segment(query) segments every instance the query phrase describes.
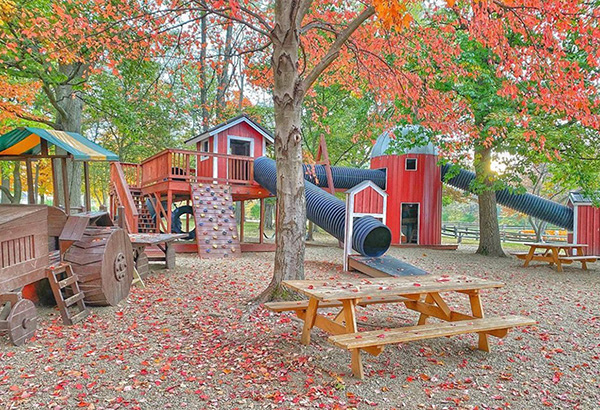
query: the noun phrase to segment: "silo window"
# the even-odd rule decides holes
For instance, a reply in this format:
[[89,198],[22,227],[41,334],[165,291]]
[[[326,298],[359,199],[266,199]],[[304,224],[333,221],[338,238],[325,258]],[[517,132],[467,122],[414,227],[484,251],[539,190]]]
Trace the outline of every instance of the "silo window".
[[407,158],[405,164],[405,170],[410,171],[416,171],[417,169],[417,159],[415,158]]

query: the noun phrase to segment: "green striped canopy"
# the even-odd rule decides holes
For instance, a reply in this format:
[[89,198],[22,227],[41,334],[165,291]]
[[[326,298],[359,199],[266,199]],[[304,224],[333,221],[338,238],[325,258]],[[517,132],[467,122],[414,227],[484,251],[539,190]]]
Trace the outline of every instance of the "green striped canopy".
[[4,156],[14,156],[40,154],[41,150],[41,140],[44,139],[50,144],[62,149],[72,155],[75,160],[82,161],[118,161],[118,156],[112,152],[105,149],[99,145],[90,141],[78,133],[50,130],[32,127],[25,127],[23,128],[17,128],[1,136],[0,137],[0,159]]

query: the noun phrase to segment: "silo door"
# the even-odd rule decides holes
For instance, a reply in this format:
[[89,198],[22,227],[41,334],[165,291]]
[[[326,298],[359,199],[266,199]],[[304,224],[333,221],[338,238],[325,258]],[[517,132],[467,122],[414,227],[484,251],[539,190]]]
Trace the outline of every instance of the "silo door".
[[401,206],[401,230],[405,238],[404,243],[418,244],[419,228],[419,204],[415,203],[403,203]]

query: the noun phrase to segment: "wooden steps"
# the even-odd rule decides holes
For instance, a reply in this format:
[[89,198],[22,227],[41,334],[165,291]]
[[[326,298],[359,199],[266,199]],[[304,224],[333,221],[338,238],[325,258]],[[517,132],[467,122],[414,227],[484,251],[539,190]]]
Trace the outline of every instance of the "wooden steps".
[[[46,269],[46,275],[50,284],[58,307],[61,315],[62,320],[65,325],[72,325],[83,320],[88,316],[89,312],[85,305],[84,299],[85,295],[80,289],[77,281],[77,277],[74,273],[69,263],[60,263]],[[63,289],[71,291],[65,293],[70,296],[63,295]]]
[[[272,302],[266,303],[263,305],[268,309],[275,312],[292,311],[303,311],[307,310],[309,301],[307,300],[303,300],[299,301]],[[373,304],[392,303],[400,303],[410,301],[410,299],[399,296],[392,297],[372,297],[364,299],[357,303],[358,306],[365,306]],[[342,303],[339,301],[320,301],[318,308],[333,308],[342,307]]]
[[203,258],[217,258],[234,257],[240,254],[240,246],[235,215],[230,186],[226,184],[208,184],[190,183],[190,195],[194,212],[197,248],[198,255]]
[[500,316],[480,319],[464,320],[389,329],[353,333],[330,336],[328,341],[339,347],[350,350],[367,348],[427,339],[471,333],[481,333],[503,338],[509,329],[520,326],[536,325],[537,321],[521,316]]

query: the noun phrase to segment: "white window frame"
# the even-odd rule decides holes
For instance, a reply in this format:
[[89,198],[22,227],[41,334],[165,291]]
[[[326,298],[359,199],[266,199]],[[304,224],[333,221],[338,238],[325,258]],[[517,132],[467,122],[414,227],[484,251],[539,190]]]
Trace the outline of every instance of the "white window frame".
[[244,137],[231,135],[227,135],[227,154],[232,156],[231,151],[231,141],[233,140],[237,140],[246,142],[250,142],[250,157],[254,158],[254,145],[255,141],[254,138],[248,137]]
[[[406,159],[405,157],[405,171],[412,172],[414,172],[418,170],[418,158],[411,158],[407,157]],[[415,162],[415,168],[413,169],[408,169],[408,165],[407,165],[409,160],[414,160]]]
[[[416,244],[419,245],[420,243],[420,235],[421,221],[420,217],[421,211],[421,203],[417,202],[401,202],[400,205],[400,233],[402,236],[402,230],[403,220],[402,211],[403,205],[417,205],[417,242]],[[412,243],[406,242],[410,245]]]
[[[199,151],[202,152],[210,153],[210,143],[209,138],[206,139],[200,142],[201,146]],[[210,157],[206,156],[201,156],[200,159],[200,161],[204,161],[208,159]]]

